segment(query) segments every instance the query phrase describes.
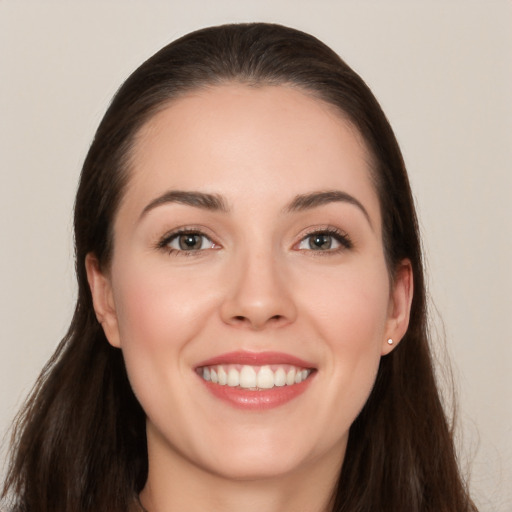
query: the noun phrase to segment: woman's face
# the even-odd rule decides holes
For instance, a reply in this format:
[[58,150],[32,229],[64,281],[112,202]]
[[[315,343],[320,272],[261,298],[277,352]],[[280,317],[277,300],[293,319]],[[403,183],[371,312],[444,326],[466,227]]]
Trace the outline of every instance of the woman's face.
[[331,107],[291,87],[254,87],[232,84],[192,93],[176,101],[152,118],[138,134],[133,154],[131,179],[115,220],[113,259],[107,272],[101,273],[92,255],[86,261],[97,314],[111,344],[122,349],[132,387],[146,413],[150,467],[193,467],[230,478],[249,479],[288,475],[305,470],[338,470],[344,455],[349,428],[363,406],[373,386],[381,356],[392,349],[387,340],[399,341],[407,327],[411,290],[410,267],[405,261],[391,287],[383,249],[379,201],[370,176],[368,152],[356,130]]

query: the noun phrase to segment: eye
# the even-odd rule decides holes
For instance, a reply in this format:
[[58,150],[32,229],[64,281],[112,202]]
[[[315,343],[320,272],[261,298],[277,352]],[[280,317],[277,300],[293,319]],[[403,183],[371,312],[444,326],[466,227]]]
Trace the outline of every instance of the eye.
[[166,249],[171,253],[176,253],[181,252],[185,253],[196,252],[204,250],[217,248],[217,245],[212,240],[202,233],[198,232],[186,231],[188,232],[180,232],[171,234],[167,236],[158,244],[161,248]]
[[344,248],[348,249],[352,247],[352,243],[347,235],[336,230],[324,230],[318,231],[309,234],[300,241],[297,247],[300,250],[307,250],[327,252],[327,251],[334,252]]

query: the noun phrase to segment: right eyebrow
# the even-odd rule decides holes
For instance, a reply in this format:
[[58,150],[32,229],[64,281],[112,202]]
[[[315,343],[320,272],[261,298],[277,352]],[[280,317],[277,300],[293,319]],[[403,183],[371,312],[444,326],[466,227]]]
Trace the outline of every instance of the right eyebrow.
[[214,211],[226,212],[229,210],[223,197],[219,195],[193,191],[170,190],[154,199],[148,204],[144,208],[141,213],[139,220],[150,211],[159,206],[171,203],[178,203],[187,205],[202,209]]
[[360,201],[353,196],[343,191],[337,190],[328,190],[326,191],[320,191],[296,196],[285,209],[285,212],[305,211],[327,204],[335,202],[344,202],[356,206],[363,214],[372,229],[373,229],[373,225],[369,213]]

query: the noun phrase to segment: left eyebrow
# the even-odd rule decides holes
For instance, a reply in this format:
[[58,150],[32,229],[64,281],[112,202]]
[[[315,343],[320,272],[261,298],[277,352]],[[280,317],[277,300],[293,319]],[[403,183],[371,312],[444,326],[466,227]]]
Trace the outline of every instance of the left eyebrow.
[[170,190],[150,202],[143,210],[140,216],[140,219],[150,211],[160,206],[171,203],[178,203],[187,205],[201,209],[214,211],[227,212],[228,208],[226,203],[222,196],[194,191]]
[[351,195],[345,192],[337,190],[329,190],[327,191],[320,191],[296,196],[284,209],[284,213],[298,212],[311,209],[334,202],[344,202],[356,206],[364,215],[373,230],[373,226],[368,212],[361,202]]

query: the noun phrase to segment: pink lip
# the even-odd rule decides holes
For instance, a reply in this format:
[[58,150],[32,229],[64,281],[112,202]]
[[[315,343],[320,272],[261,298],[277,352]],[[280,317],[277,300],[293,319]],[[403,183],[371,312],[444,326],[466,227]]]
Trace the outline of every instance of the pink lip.
[[212,366],[222,364],[237,364],[258,366],[278,364],[287,364],[307,369],[315,367],[311,363],[297,357],[285,353],[275,352],[260,352],[234,351],[235,352],[226,353],[204,361],[197,365],[197,368],[205,366]]
[[[290,386],[274,387],[268,390],[252,391],[247,389],[230,387],[226,385],[221,385],[206,381],[198,375],[208,391],[214,396],[226,402],[234,408],[245,410],[265,410],[281,406],[302,395],[307,389],[313,380],[316,372],[313,372],[305,381]],[[241,351],[223,354],[199,363],[196,368],[225,364],[241,364],[257,366],[279,364],[287,364],[308,369],[313,368],[312,364],[297,357],[282,353],[274,352],[263,352],[259,353]]]

